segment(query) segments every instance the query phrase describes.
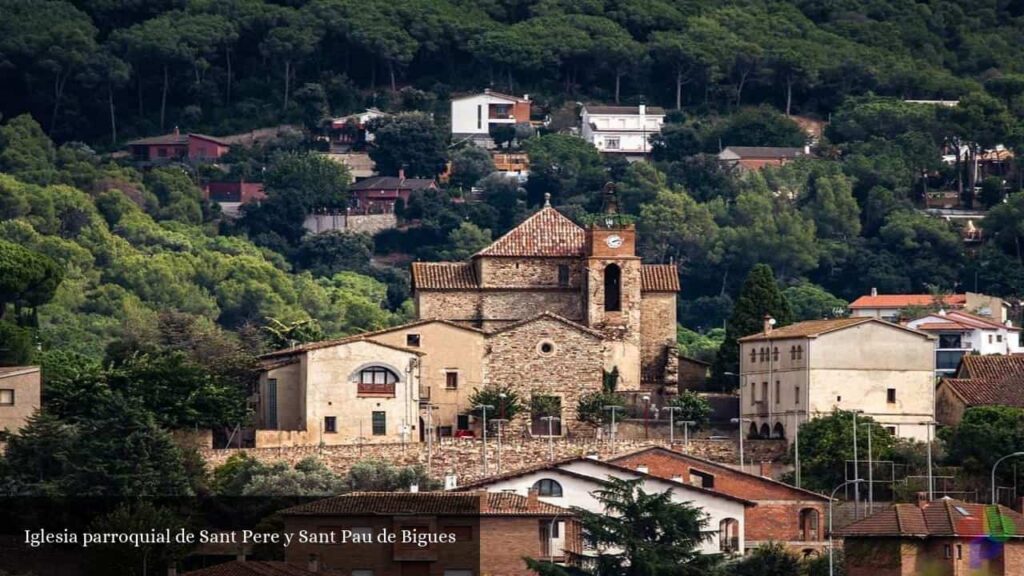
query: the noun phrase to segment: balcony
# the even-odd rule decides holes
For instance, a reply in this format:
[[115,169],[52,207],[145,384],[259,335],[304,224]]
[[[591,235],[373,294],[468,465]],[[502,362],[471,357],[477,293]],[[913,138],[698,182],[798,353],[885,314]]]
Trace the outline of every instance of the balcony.
[[370,396],[391,397],[395,396],[395,383],[381,384],[374,384],[358,383],[357,394],[359,396]]
[[947,374],[954,373],[958,368],[961,358],[966,354],[970,353],[972,349],[966,348],[941,348],[936,350],[936,371]]

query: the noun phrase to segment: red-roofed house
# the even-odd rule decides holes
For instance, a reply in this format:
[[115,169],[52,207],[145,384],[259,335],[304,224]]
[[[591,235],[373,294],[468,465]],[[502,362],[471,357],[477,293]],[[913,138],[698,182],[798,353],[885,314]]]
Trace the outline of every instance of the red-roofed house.
[[176,126],[173,132],[165,135],[138,139],[128,143],[133,157],[136,161],[154,163],[174,161],[212,162],[227,154],[230,149],[230,143],[225,140],[216,137],[194,133],[182,134]]
[[936,335],[936,372],[941,375],[949,375],[956,371],[961,359],[966,355],[971,354],[989,355],[994,354],[1010,355],[1022,352],[1019,342],[1020,330],[1008,321],[1004,323],[985,317],[954,309],[949,311],[943,310],[908,321],[906,326]]
[[955,576],[959,575],[1014,576],[1024,574],[1024,515],[1005,507],[962,502],[948,498],[919,504],[898,504],[847,526],[837,533],[843,537],[846,576]]
[[983,406],[1005,406],[1024,408],[1024,356],[1010,356],[994,355],[988,356],[968,355],[963,357],[954,377],[940,380],[936,393],[936,419],[940,424],[951,426],[959,424],[967,408]]
[[376,176],[364,179],[350,186],[350,195],[353,212],[361,214],[385,214],[394,213],[397,201],[401,199],[403,203],[407,204],[411,195],[415,192],[438,188],[433,179],[417,178],[406,178],[402,170],[398,176]]
[[936,295],[928,294],[879,294],[873,288],[870,295],[860,297],[852,302],[849,307],[852,317],[873,317],[891,321],[899,321],[902,312],[910,308],[926,308],[952,310],[963,310],[995,319],[1001,322],[1005,321],[1009,305],[999,298],[976,293]]

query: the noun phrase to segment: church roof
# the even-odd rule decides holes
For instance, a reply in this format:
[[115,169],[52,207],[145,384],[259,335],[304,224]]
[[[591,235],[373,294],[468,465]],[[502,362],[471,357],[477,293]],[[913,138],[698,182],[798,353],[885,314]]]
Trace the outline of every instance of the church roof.
[[680,292],[680,286],[677,268],[674,264],[654,264],[650,265],[642,265],[641,270],[641,281],[642,291],[649,292]]
[[553,208],[544,207],[490,245],[478,252],[475,256],[536,257],[576,257],[583,256],[585,251],[585,230]]
[[418,290],[429,289],[476,289],[478,285],[473,264],[469,262],[412,262],[412,280],[414,288]]

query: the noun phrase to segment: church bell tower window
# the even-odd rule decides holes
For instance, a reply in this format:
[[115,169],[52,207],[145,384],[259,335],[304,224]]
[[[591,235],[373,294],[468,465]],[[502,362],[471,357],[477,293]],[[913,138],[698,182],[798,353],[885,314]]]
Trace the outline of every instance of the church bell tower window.
[[609,264],[604,271],[604,310],[607,312],[616,312],[621,311],[621,268],[616,264]]

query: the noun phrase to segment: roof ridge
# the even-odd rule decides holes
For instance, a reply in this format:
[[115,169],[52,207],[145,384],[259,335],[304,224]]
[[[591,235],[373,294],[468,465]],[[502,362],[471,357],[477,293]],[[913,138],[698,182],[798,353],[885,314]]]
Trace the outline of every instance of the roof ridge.
[[[473,254],[471,258],[486,256],[532,256],[536,257],[551,256],[579,256],[585,240],[582,236],[586,230],[551,206],[544,206],[535,212],[484,248]],[[549,217],[551,230],[537,229],[538,234],[534,234],[515,245],[517,237],[527,233],[528,228],[545,225],[539,221]],[[564,254],[554,249],[560,246],[545,245],[548,240],[563,241],[563,244],[572,244]],[[547,238],[545,232],[552,232]],[[506,247],[505,244],[514,244]]]
[[498,328],[486,334],[489,336],[501,333],[527,324],[543,318],[550,318],[568,325],[598,338],[602,338],[605,336],[600,332],[591,328],[563,317],[548,310],[530,317],[519,320]]

